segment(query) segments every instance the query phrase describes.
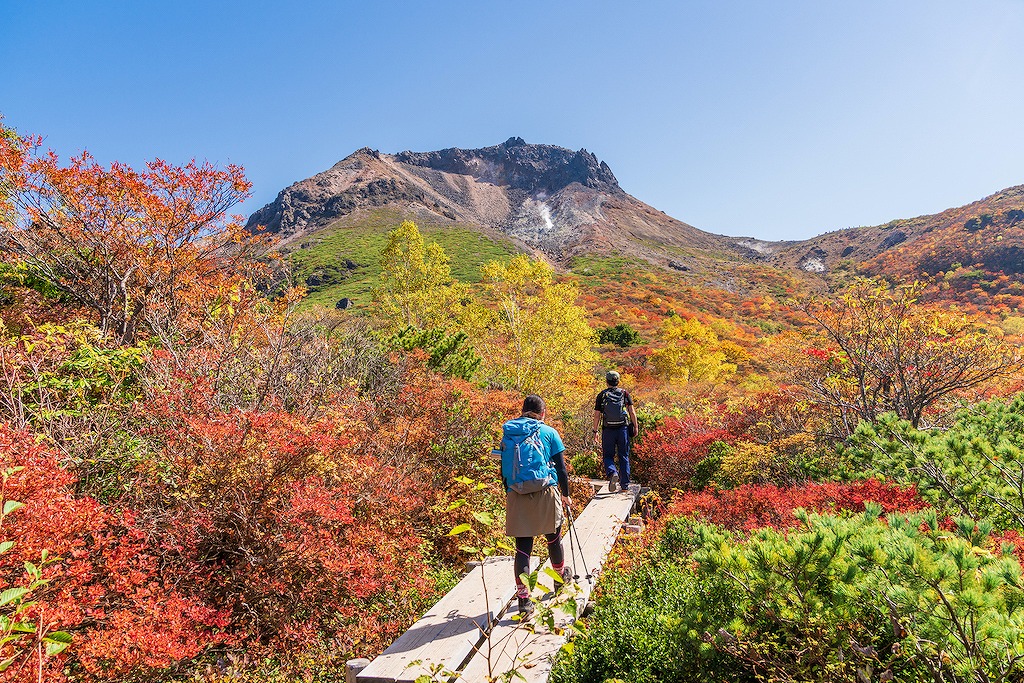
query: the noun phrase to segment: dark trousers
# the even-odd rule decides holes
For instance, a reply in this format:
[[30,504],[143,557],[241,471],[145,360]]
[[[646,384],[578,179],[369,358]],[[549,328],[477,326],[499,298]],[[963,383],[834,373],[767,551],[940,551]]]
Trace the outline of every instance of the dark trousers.
[[630,485],[630,467],[629,463],[630,443],[627,426],[602,429],[602,450],[604,468],[607,476],[618,474],[620,484],[624,489]]
[[[516,551],[514,562],[515,579],[517,587],[521,592],[526,589],[520,578],[521,574],[529,573],[529,565],[534,543],[534,537],[516,537]],[[560,568],[564,563],[564,550],[561,541],[561,526],[559,526],[554,533],[544,535],[547,544],[549,556],[553,567]]]

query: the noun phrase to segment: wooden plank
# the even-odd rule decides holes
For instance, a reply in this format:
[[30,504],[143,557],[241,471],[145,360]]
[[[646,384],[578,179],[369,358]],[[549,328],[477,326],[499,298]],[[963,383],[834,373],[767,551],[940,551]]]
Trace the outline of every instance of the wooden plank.
[[[438,663],[451,671],[459,669],[482,640],[486,631],[506,609],[515,593],[513,557],[493,557],[471,571],[418,621],[358,675],[358,683],[393,683],[414,681],[418,676],[430,673],[428,666]],[[419,659],[421,664],[410,665]]]
[[[523,675],[528,683],[540,683],[548,680],[555,655],[565,641],[563,636],[545,632],[532,633],[515,619],[516,610],[509,610],[495,625],[489,637],[480,644],[478,653],[472,656],[459,678],[460,683],[481,683],[515,668]],[[603,563],[607,557],[622,525],[632,510],[639,495],[639,486],[631,486],[630,490],[613,493],[603,492],[594,498],[576,520],[575,531],[572,539],[576,549],[577,562],[582,555],[583,561],[580,567],[573,568],[580,577],[578,584],[577,605],[581,606],[589,598]],[[573,620],[569,615],[556,610],[556,625],[563,628]],[[584,563],[594,577],[590,580],[585,579]],[[572,561],[570,548],[566,547],[567,561]],[[538,589],[537,597],[543,597]]]
[[[628,517],[634,506],[639,493],[639,487],[631,487],[629,492],[604,493],[593,500],[576,520],[575,531],[571,528],[566,532],[567,558],[576,555],[574,570],[583,580],[587,569],[596,577],[614,542],[623,523]],[[592,580],[587,587],[587,597],[593,585]]]
[[[358,675],[358,683],[407,683],[430,671],[429,666],[436,663],[451,672],[462,670],[460,681],[485,681],[489,672],[500,673],[516,667],[531,681],[546,681],[553,658],[564,641],[563,637],[548,633],[531,633],[512,618],[517,612],[507,610],[515,592],[512,557],[496,557],[471,571],[423,617]],[[575,598],[580,607],[589,598],[601,566],[640,493],[637,486],[626,492],[607,493],[605,481],[594,481],[599,491],[567,531],[563,541],[566,545],[566,558],[580,578]],[[558,624],[564,626],[570,619],[568,614],[558,613]],[[492,626],[490,641],[485,635]],[[538,566],[535,558],[531,568]]]

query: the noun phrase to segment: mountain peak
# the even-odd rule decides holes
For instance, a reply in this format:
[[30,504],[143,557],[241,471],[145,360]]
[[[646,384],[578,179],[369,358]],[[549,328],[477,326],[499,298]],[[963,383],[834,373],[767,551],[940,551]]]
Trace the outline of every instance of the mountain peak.
[[385,208],[423,223],[473,226],[492,236],[512,238],[523,248],[542,252],[556,260],[565,260],[577,254],[609,253],[636,254],[644,258],[661,259],[660,243],[677,248],[711,248],[722,241],[653,209],[622,191],[609,165],[585,148],[575,151],[560,146],[530,143],[516,135],[499,144],[475,149],[449,148],[436,151],[387,154],[363,147],[325,171],[282,190],[275,201],[255,212],[246,224],[252,229],[261,224],[290,243],[352,215],[354,220],[370,211]]
[[499,145],[475,149],[450,148],[432,152],[402,152],[394,156],[397,162],[472,177],[481,181],[525,192],[530,195],[553,194],[574,183],[593,189],[614,193],[621,192],[616,179],[609,166],[599,161],[595,155],[583,149],[576,152],[559,146],[528,143],[520,137],[513,137]]

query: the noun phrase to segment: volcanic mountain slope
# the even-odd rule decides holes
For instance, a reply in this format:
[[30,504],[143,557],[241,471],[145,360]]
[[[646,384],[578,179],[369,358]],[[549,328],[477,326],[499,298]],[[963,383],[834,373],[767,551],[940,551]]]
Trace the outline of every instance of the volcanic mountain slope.
[[907,281],[917,279],[944,280],[954,291],[972,287],[971,282],[957,284],[958,280],[990,282],[985,287],[991,291],[993,282],[1003,286],[1019,286],[1024,272],[1024,186],[1014,186],[965,206],[949,209],[938,214],[895,220],[880,226],[854,228],[827,233],[802,242],[763,244],[767,261],[776,266],[823,274],[826,278],[852,268],[860,272]]
[[928,278],[943,280],[952,294],[981,286],[990,293],[1017,286],[1024,293],[1024,186],[1013,187],[966,206],[928,216],[892,221],[884,225],[840,230],[799,242],[773,242],[717,235],[697,229],[647,205],[622,190],[608,165],[586,150],[578,151],[511,138],[501,145],[471,150],[452,148],[433,152],[385,154],[364,147],[313,178],[296,182],[248,219],[250,228],[262,225],[279,235],[283,250],[291,253],[296,272],[312,290],[360,281],[362,295],[375,275],[376,259],[387,231],[402,219],[413,219],[446,247],[462,248],[463,255],[453,254],[453,267],[463,267],[462,277],[472,278],[480,262],[519,250],[542,254],[555,263],[571,267],[577,257],[617,256],[669,267],[686,282],[739,292],[750,289],[751,282],[773,276],[796,277],[815,289],[855,273],[879,274],[902,280]]
[[452,148],[434,152],[385,154],[364,147],[327,170],[284,189],[274,201],[250,216],[249,227],[263,225],[281,237],[285,248],[345,218],[348,224],[362,212],[385,208],[426,225],[453,224],[472,227],[496,238],[510,238],[522,248],[541,252],[556,262],[568,262],[573,256],[619,254],[686,269],[679,261],[690,259],[742,259],[745,252],[733,240],[701,231],[648,206],[622,190],[610,168],[586,150],[573,151],[556,146],[531,144],[513,137],[501,145],[471,150]]

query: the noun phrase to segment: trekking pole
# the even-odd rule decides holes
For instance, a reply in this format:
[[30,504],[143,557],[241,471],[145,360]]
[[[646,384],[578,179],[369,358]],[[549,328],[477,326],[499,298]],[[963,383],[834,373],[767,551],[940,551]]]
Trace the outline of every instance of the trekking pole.
[[568,533],[569,541],[569,555],[572,559],[572,581],[576,581],[580,579],[580,574],[575,573],[575,569],[579,566],[575,560],[575,547],[572,543],[572,508],[571,504],[565,505],[565,512],[568,513],[569,519],[569,529]]
[[[566,505],[569,516],[570,524],[570,544],[572,548],[572,536],[575,535],[576,539],[576,545],[578,545],[580,549],[580,559],[586,573],[585,577],[588,581],[592,581],[593,577],[586,565],[582,545],[579,539],[578,532],[576,528],[575,520],[572,515],[571,506]],[[580,575],[576,574],[574,576],[574,580],[578,580]],[[575,556],[573,560],[575,563]]]

